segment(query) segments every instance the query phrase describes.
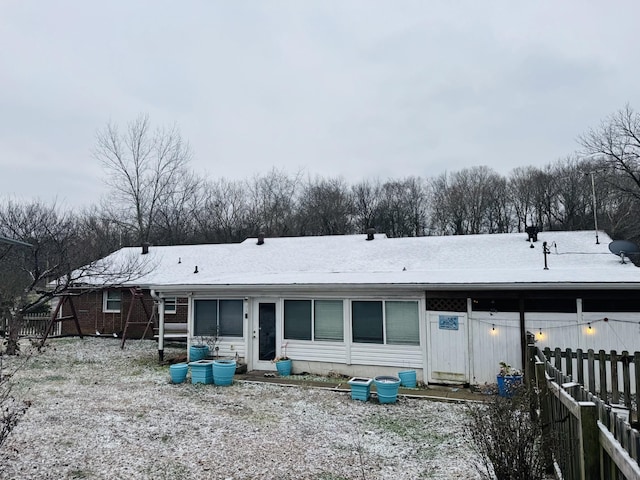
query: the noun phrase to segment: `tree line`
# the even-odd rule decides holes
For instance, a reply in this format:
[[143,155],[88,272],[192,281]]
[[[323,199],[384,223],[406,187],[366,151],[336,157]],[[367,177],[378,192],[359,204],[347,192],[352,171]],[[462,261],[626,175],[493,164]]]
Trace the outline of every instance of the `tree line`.
[[0,242],[0,315],[8,319],[40,307],[48,297],[67,288],[65,283],[53,291],[43,288],[45,282],[54,278],[67,278],[71,283],[70,271],[84,265],[96,266],[95,261],[121,247],[146,243],[160,245],[238,242],[261,233],[269,237],[363,233],[371,227],[392,237],[520,232],[530,225],[545,230],[590,230],[597,226],[614,238],[640,239],[640,117],[629,105],[611,115],[578,139],[582,150],[542,167],[518,167],[505,176],[484,165],[426,177],[414,176],[392,179],[365,179],[350,183],[339,177],[311,177],[276,169],[239,181],[203,178],[190,169],[191,149],[176,127],[152,128],[149,118],[142,115],[122,129],[111,123],[98,133],[93,156],[103,165],[109,196],[77,213],[36,201],[22,203],[11,199],[0,199],[0,236],[31,243],[32,249]]

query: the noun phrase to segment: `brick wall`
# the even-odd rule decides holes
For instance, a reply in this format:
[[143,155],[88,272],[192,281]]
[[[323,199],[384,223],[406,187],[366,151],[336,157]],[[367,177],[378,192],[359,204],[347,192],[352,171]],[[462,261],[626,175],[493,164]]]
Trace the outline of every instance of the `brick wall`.
[[[147,319],[139,298],[134,298],[128,289],[121,289],[122,295],[120,313],[103,312],[103,291],[96,291],[81,294],[72,298],[83,335],[111,335],[116,334],[119,338],[122,334],[130,307],[133,301],[133,307],[131,313],[131,322],[142,322],[146,323]],[[178,298],[176,314],[167,314],[164,319],[167,323],[171,322],[186,323],[187,319],[187,298]],[[127,338],[140,338],[145,331],[145,324],[130,324],[127,330]],[[63,335],[68,334],[75,335],[77,331],[73,320],[62,321],[61,331]],[[142,299],[150,315],[153,311],[153,301],[148,290],[144,290]],[[63,308],[62,316],[66,316],[71,314],[70,306],[67,302]],[[154,332],[150,328],[146,336],[151,338]],[[153,327],[157,327],[158,321],[156,312]]]

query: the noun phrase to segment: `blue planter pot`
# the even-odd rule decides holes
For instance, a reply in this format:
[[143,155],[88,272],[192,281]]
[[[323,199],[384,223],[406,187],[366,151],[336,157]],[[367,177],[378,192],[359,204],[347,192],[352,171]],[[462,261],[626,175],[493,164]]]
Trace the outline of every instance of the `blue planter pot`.
[[236,360],[214,360],[213,365],[213,376],[214,384],[224,386],[231,385],[233,381],[233,377],[235,373],[236,369]]
[[169,367],[170,374],[172,383],[177,384],[181,383],[185,381],[188,370],[188,365],[185,363],[177,363],[179,364],[174,364]]
[[287,359],[289,360],[282,360],[275,362],[276,364],[276,368],[280,376],[287,376],[291,375],[292,363],[292,359]]
[[400,384],[400,379],[393,376],[378,376],[373,379],[376,388],[378,399],[380,403],[395,403],[397,400],[398,391]]
[[401,386],[409,388],[416,388],[417,383],[416,374],[416,370],[408,370],[404,371],[399,371],[398,376],[401,382]]
[[188,364],[191,369],[191,376],[192,384],[200,383],[209,384],[213,384],[213,360],[202,359],[197,361],[191,362]]
[[351,398],[355,400],[366,401],[370,398],[370,387],[373,381],[371,378],[365,378],[355,377],[348,381],[351,388]]
[[522,385],[522,375],[497,375],[498,392],[499,396],[507,398],[511,398],[518,387]]
[[194,362],[206,358],[209,354],[209,347],[206,345],[192,345],[189,349],[189,358],[190,362]]

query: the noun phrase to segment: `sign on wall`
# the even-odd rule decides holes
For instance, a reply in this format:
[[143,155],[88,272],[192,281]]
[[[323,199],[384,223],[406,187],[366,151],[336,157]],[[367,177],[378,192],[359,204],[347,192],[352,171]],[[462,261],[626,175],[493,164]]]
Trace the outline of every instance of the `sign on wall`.
[[439,315],[439,329],[448,330],[459,330],[459,316],[453,316]]

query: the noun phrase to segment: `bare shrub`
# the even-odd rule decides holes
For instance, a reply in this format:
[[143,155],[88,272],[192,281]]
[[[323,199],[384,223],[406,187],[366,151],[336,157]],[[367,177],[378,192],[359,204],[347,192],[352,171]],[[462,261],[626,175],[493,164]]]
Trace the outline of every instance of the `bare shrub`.
[[12,392],[13,383],[12,380],[13,375],[28,361],[29,356],[25,358],[21,364],[14,368],[12,372],[6,374],[3,370],[2,353],[0,353],[0,447],[18,423],[21,418],[30,406],[30,402],[26,401],[21,401],[15,398]]
[[541,438],[541,426],[531,418],[529,396],[524,388],[519,388],[511,399],[496,395],[487,403],[470,404],[467,409],[469,433],[473,450],[478,454],[478,461],[482,476],[487,479],[508,480],[536,480],[544,477],[544,467]]

